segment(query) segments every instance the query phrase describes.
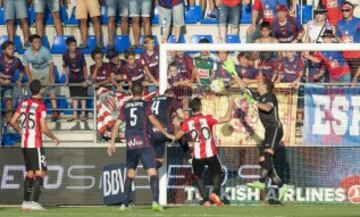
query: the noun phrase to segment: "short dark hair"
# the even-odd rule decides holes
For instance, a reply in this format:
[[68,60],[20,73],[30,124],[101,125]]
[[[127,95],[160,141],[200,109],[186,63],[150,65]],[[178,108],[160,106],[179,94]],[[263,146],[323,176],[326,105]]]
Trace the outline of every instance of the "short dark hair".
[[102,54],[100,55],[104,56],[104,54],[102,50],[100,49],[102,48],[96,48],[91,52],[91,56],[93,60],[97,54]]
[[204,38],[200,39],[198,43],[210,43],[210,42],[207,38]]
[[152,35],[145,35],[143,38],[143,43],[145,44],[149,42],[151,40],[155,40],[154,36]]
[[237,55],[237,59],[244,57],[244,58],[249,59],[250,59],[250,56],[248,52],[241,52]]
[[76,37],[71,36],[67,38],[66,41],[66,45],[68,46],[72,43],[77,43],[76,39],[74,38]]
[[30,90],[32,94],[32,95],[36,95],[39,94],[42,87],[40,80],[34,79],[36,80],[32,80],[30,84]]
[[2,43],[1,48],[3,51],[7,49],[10,45],[14,45],[15,44],[11,41],[6,41]]
[[274,83],[271,81],[266,79],[265,78],[264,83],[266,86],[267,90],[269,93],[273,92],[274,88]]
[[134,82],[131,87],[131,91],[134,96],[142,96],[143,92],[144,89],[142,84],[138,82]]
[[36,34],[32,34],[29,38],[30,43],[31,43],[36,39],[37,39],[41,40],[42,38],[40,35]]
[[168,65],[168,70],[172,67],[176,67],[177,69],[177,63],[174,61],[172,62]]
[[262,28],[266,28],[270,30],[271,30],[271,24],[269,22],[265,21],[261,23],[260,26],[260,31]]
[[195,97],[197,98],[192,99],[190,103],[189,102],[190,109],[191,107],[192,112],[197,112],[201,111],[201,105],[202,107],[201,100],[199,97]]
[[125,59],[128,59],[128,57],[133,56],[135,56],[135,52],[131,49],[130,49],[126,50],[126,51],[124,55]]

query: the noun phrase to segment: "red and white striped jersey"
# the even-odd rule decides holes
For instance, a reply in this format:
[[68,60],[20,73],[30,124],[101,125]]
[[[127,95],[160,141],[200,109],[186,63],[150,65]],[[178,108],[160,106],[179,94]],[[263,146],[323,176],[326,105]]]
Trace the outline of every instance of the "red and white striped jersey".
[[21,148],[42,148],[42,134],[40,122],[41,118],[46,118],[46,107],[44,103],[39,99],[31,98],[33,99],[28,99],[19,103],[19,104],[15,112],[19,114],[20,127],[22,128],[22,133]]
[[189,118],[184,121],[181,127],[181,131],[186,132],[184,133],[190,132],[192,138],[193,144],[193,155],[195,159],[202,159],[212,157],[217,155],[217,151],[214,140],[212,132],[213,126],[219,122],[210,115],[205,116],[201,114],[199,115],[193,116]]

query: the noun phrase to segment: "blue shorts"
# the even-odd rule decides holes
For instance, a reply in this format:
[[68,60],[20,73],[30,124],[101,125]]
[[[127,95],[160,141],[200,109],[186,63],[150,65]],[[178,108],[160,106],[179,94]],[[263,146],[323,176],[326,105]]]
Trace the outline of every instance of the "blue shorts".
[[27,1],[25,0],[5,0],[3,1],[4,11],[4,17],[6,21],[8,20],[23,19],[28,18],[28,12]]
[[224,25],[231,24],[233,28],[238,28],[239,26],[241,10],[241,5],[236,6],[234,7],[230,7],[223,5],[221,6],[219,6],[218,10],[219,16],[218,21],[219,25]]
[[46,4],[50,12],[58,12],[60,8],[60,5],[59,0],[34,0],[34,7],[35,13],[43,13],[45,12]]
[[13,94],[14,90],[13,87],[2,87],[1,90],[1,98],[6,99],[11,99],[13,98]]
[[136,17],[141,15],[141,17],[150,17],[152,8],[152,0],[130,0],[129,5],[129,9],[130,17]]
[[136,169],[138,165],[140,159],[142,163],[144,169],[147,169],[156,168],[156,162],[154,150],[150,147],[146,147],[148,148],[135,149],[131,150],[127,150],[126,155],[126,168],[129,169]]
[[150,142],[155,152],[155,155],[156,159],[160,159],[164,157],[165,150],[167,145],[167,143],[171,142],[171,140],[161,133],[159,132],[153,132],[151,129],[150,131]]
[[129,14],[129,0],[106,0],[107,12],[109,17],[116,17],[117,15],[117,11],[119,11],[120,16],[125,17],[127,17]]

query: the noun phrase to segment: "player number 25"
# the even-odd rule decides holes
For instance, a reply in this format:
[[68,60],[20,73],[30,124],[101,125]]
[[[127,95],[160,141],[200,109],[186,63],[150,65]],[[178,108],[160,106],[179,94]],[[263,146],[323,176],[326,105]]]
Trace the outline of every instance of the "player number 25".
[[27,113],[23,112],[20,115],[20,122],[21,126],[24,130],[26,128],[33,129],[35,126],[35,118],[34,120],[35,114],[31,112]]

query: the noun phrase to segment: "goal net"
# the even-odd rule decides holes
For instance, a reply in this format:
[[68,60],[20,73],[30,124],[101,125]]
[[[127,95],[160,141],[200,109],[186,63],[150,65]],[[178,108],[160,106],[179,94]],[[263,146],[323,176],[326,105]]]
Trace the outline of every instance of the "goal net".
[[[279,105],[279,115],[284,131],[284,135],[279,149],[274,156],[274,165],[282,181],[291,186],[285,197],[285,202],[314,203],[360,203],[360,197],[360,132],[359,128],[360,114],[360,87],[356,78],[360,68],[360,58],[347,58],[356,56],[360,51],[358,44],[339,44],[331,43],[327,44],[162,44],[160,48],[160,93],[172,88],[186,110],[189,102],[193,97],[202,97],[203,113],[221,117],[225,115],[230,97],[235,99],[236,107],[233,118],[230,123],[214,127],[214,134],[224,172],[221,197],[228,204],[250,204],[265,200],[272,202],[271,191],[277,188],[269,179],[267,194],[246,187],[246,183],[258,180],[260,168],[258,164],[258,146],[264,138],[264,129],[259,119],[258,112],[244,92],[234,80],[238,77],[247,84],[250,89],[256,91],[258,82],[264,79],[271,80],[275,85],[275,92]],[[180,148],[176,146],[167,149],[167,166],[163,172],[161,182],[161,197],[163,203],[173,204],[196,203],[201,199],[194,183],[191,165],[185,159]],[[231,61],[235,66],[235,70],[229,70],[227,64]],[[209,192],[213,184],[207,181]],[[207,170],[204,175],[205,181],[209,175]]]

